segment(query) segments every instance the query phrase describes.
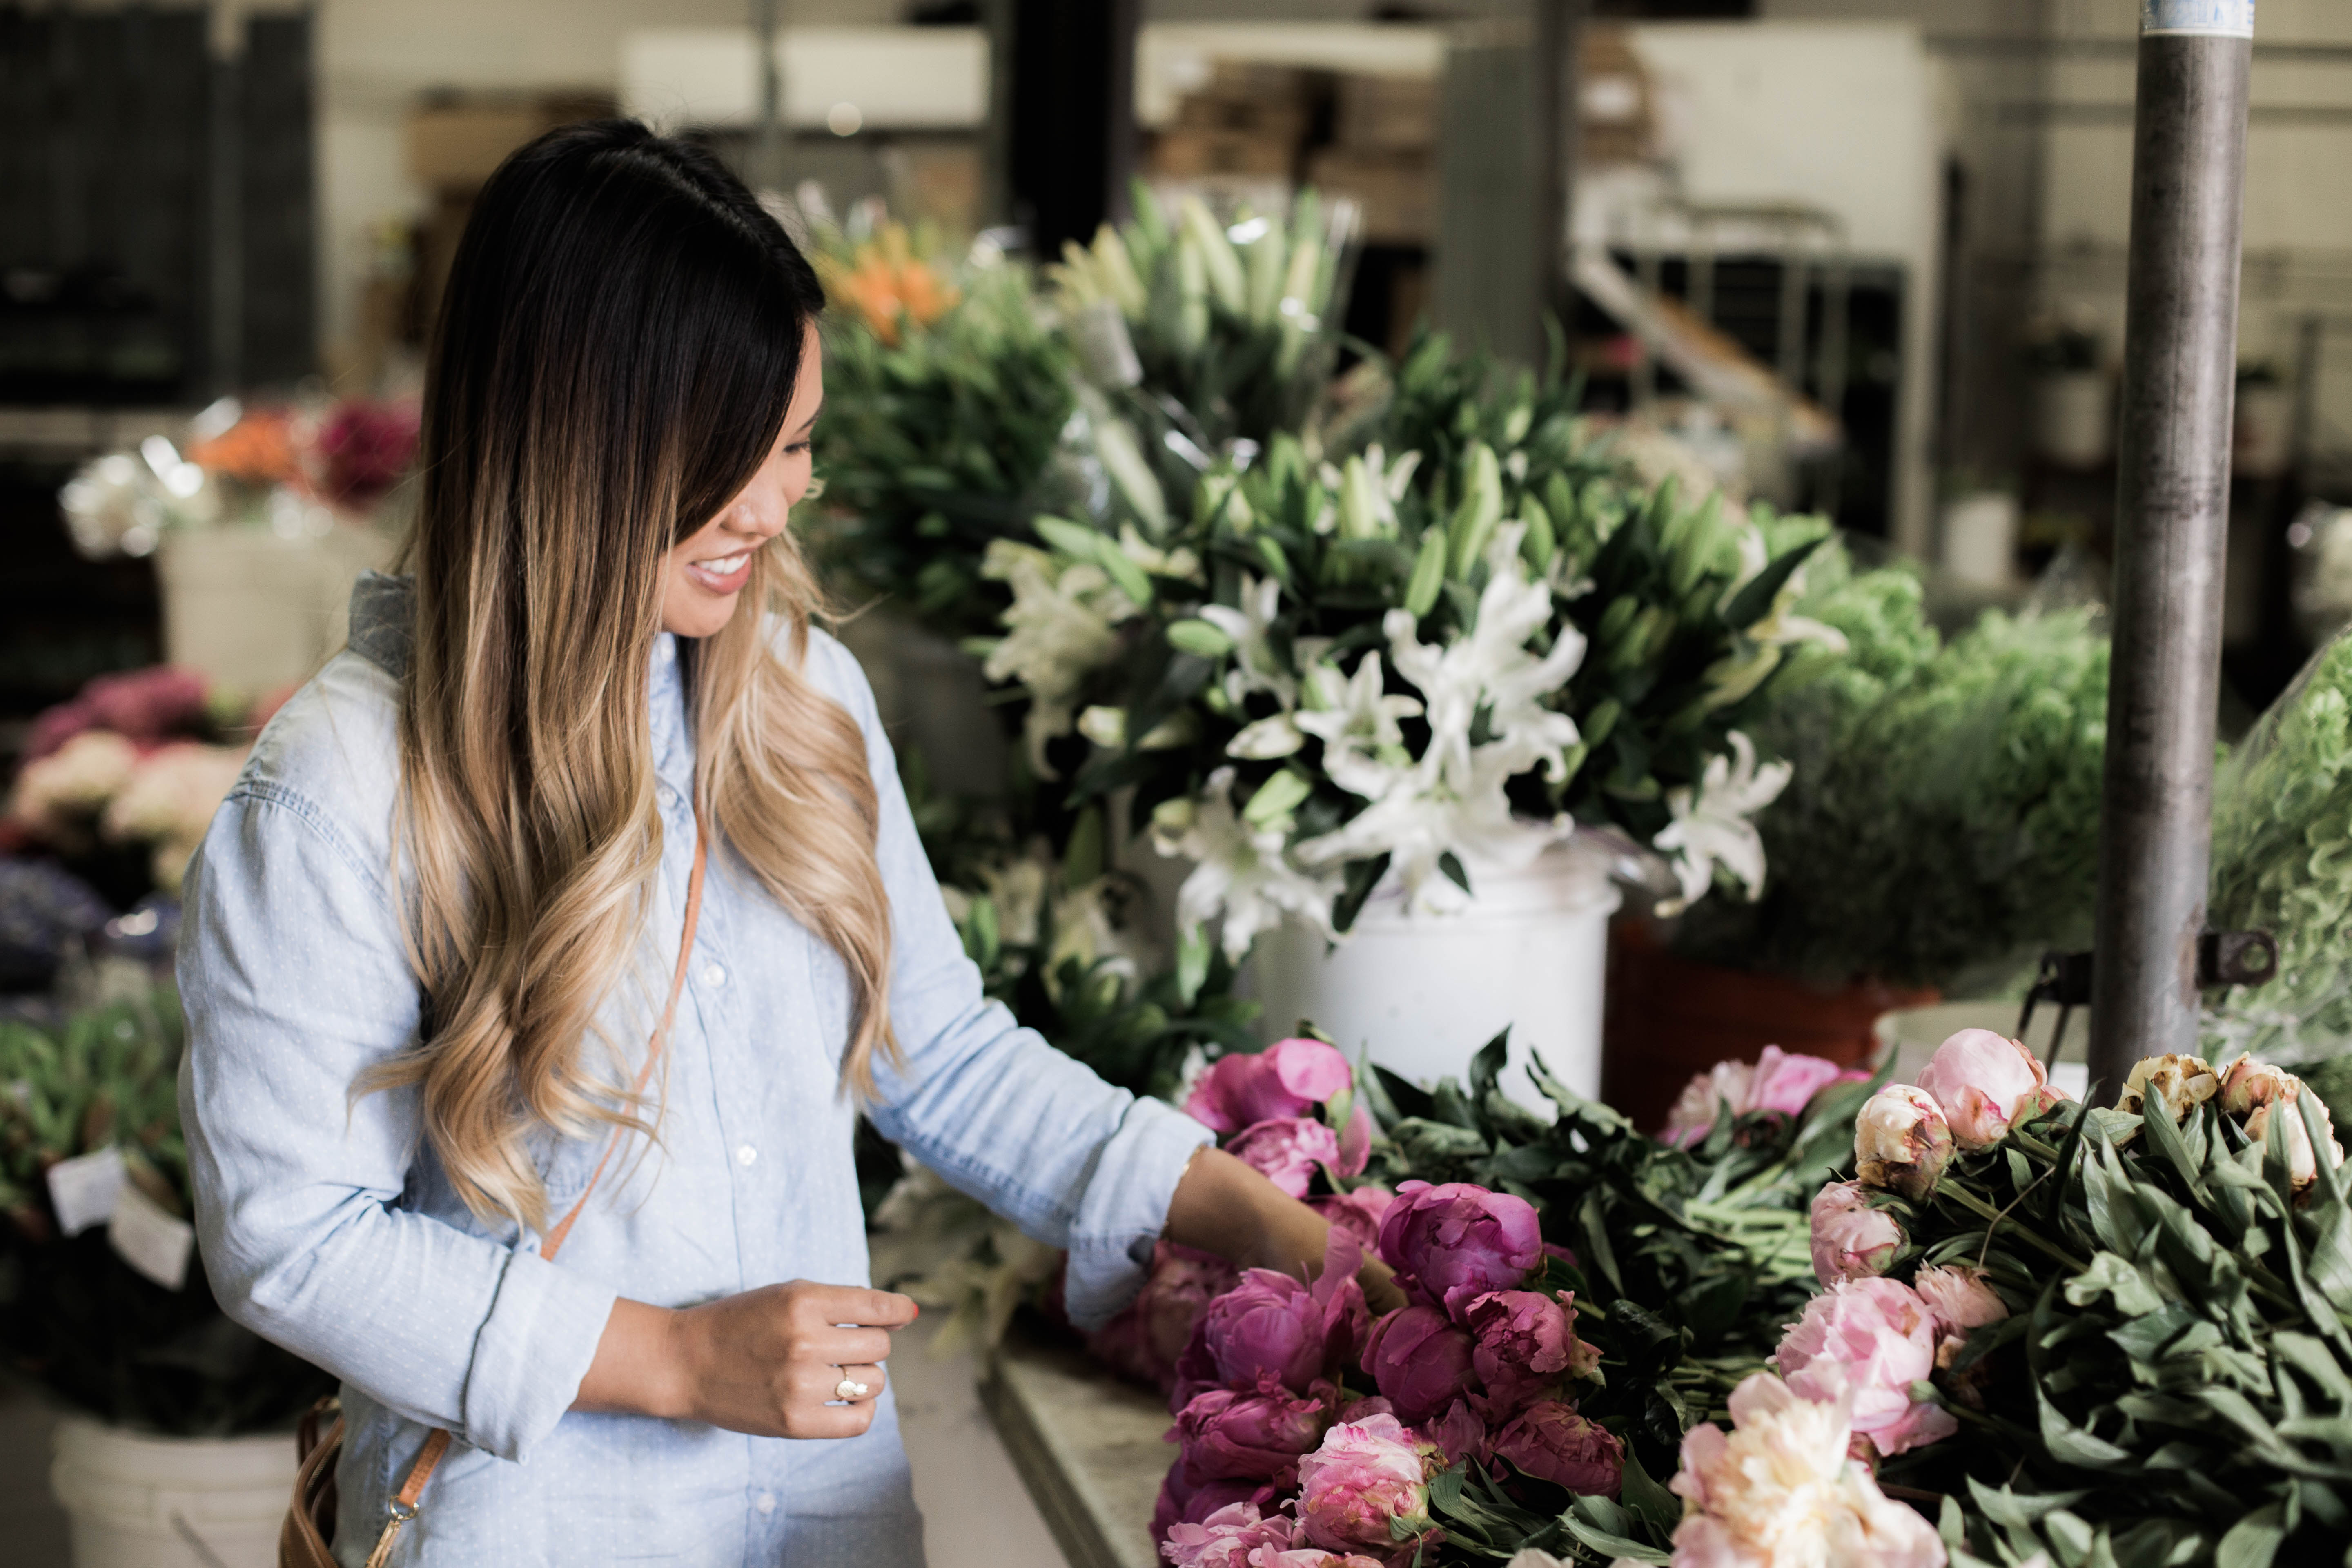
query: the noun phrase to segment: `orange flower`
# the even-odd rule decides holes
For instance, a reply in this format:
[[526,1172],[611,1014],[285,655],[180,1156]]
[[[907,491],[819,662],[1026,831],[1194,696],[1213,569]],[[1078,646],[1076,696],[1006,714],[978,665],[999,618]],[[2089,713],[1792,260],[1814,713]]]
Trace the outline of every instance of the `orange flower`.
[[303,475],[293,436],[291,413],[283,409],[251,412],[217,437],[192,445],[185,453],[188,460],[224,477],[262,484],[299,482]]
[[872,332],[887,346],[898,345],[903,321],[926,328],[960,302],[960,291],[911,253],[908,230],[898,224],[885,225],[872,239],[855,247],[847,262],[836,257],[820,257],[817,266],[834,301],[852,308]]

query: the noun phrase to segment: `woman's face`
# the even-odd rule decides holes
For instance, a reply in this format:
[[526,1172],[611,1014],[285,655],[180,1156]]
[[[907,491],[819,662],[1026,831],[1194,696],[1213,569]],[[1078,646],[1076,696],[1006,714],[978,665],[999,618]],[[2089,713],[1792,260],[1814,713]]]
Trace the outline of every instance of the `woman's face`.
[[807,492],[812,478],[811,433],[824,399],[821,338],[813,323],[807,330],[798,381],[775,446],[746,485],[710,521],[668,551],[664,566],[663,628],[677,636],[700,638],[713,635],[727,624],[751,575],[754,553],[786,528],[791,510]]

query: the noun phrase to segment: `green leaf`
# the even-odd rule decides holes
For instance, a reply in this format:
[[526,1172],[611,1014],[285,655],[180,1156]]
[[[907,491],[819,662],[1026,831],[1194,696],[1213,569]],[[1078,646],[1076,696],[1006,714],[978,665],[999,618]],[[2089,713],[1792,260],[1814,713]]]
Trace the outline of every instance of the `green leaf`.
[[1827,539],[1825,534],[1783,553],[1734,595],[1722,612],[1725,624],[1735,630],[1744,630],[1767,616],[1786,582]]
[[1433,528],[1424,532],[1402,606],[1417,620],[1428,615],[1435,605],[1445,578],[1446,540],[1442,530]]
[[1184,1006],[1191,1007],[1198,997],[1208,974],[1213,956],[1212,943],[1205,925],[1195,925],[1184,932],[1179,942],[1175,975],[1178,996]]
[[1447,851],[1439,857],[1437,868],[1465,893],[1473,892],[1466,871],[1457,856],[1451,851]]
[[1334,929],[1343,932],[1351,929],[1363,906],[1389,868],[1391,856],[1385,852],[1378,857],[1347,862],[1343,868],[1343,889],[1332,904]]
[[1290,812],[1312,795],[1312,785],[1299,773],[1286,768],[1269,777],[1252,796],[1243,811],[1244,819],[1258,826],[1268,826]]
[[1173,622],[1167,628],[1166,636],[1169,643],[1181,651],[1205,658],[1217,658],[1231,653],[1234,646],[1232,638],[1223,629],[1204,619],[1190,618]]
[[2164,1299],[2151,1280],[2133,1262],[2104,1249],[2094,1256],[2089,1268],[2063,1285],[2067,1302],[2079,1308],[2090,1305],[2103,1294],[2112,1294],[2117,1311],[2135,1318],[2156,1312],[2165,1306]]
[[1624,1448],[1621,1503],[1660,1536],[1670,1536],[1681,1521],[1684,1511],[1682,1500],[1648,1474],[1632,1447]]
[[1559,1522],[1580,1544],[1608,1559],[1634,1562],[1645,1564],[1667,1564],[1673,1561],[1669,1552],[1640,1543],[1622,1535],[1611,1533],[1586,1522],[1571,1512],[1561,1516]]
[[2269,1568],[2285,1537],[2282,1505],[2273,1503],[2242,1517],[2221,1539],[2215,1550],[2214,1568]]

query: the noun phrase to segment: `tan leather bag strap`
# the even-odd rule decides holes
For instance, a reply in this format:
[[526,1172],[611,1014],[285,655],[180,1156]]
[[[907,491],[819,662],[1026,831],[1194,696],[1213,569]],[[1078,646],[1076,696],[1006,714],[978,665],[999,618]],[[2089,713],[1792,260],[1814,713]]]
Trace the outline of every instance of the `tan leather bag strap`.
[[[324,1401],[304,1418],[301,1438],[302,1462],[289,1515],[280,1532],[280,1568],[333,1568],[327,1540],[331,1533],[334,1468],[342,1445],[343,1426],[340,1415],[322,1441],[312,1444],[317,1416],[332,1402]],[[698,814],[696,841],[681,941],[664,1010],[651,1037],[633,1091],[640,1103],[667,1040],[681,999],[699,917],[707,859],[707,842]],[[387,1568],[395,1542],[407,1523],[415,1518],[423,1491],[453,1443],[446,1428],[431,1432],[398,1492],[387,1504],[387,1519],[367,1562],[367,1568]],[[626,1131],[616,1127],[579,1198],[544,1237],[541,1256],[552,1261],[595,1190]]]

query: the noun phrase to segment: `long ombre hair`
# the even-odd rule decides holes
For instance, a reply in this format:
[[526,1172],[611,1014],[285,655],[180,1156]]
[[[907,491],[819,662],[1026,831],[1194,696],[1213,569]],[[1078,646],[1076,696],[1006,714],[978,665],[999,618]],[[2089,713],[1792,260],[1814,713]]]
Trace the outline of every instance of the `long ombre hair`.
[[[596,1018],[639,959],[662,852],[649,729],[649,664],[662,618],[664,556],[741,490],[778,439],[823,291],[807,260],[738,180],[705,152],[625,121],[553,131],[513,155],[486,184],[457,252],[431,353],[424,409],[424,491],[409,559],[415,579],[414,654],[401,690],[398,849],[413,867],[412,960],[427,999],[425,1037],[360,1088],[418,1087],[425,1134],[457,1190],[476,1214],[546,1224],[536,1135],[583,1136],[602,1124],[652,1131]],[[716,636],[678,641],[697,743],[696,805],[718,870],[738,865],[844,960],[853,995],[844,1082],[868,1092],[874,1050],[888,1052],[889,908],[876,860],[877,800],[859,726],[802,672],[819,587],[787,531],[757,553],[742,606]]]

